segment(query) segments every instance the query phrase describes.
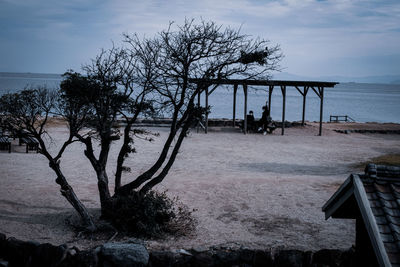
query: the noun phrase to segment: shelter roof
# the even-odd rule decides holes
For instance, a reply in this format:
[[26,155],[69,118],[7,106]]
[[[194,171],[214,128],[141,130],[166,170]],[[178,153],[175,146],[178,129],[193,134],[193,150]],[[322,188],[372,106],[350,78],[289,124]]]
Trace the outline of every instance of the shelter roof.
[[365,174],[352,174],[341,186],[327,202],[322,209],[325,213],[326,219],[330,217],[337,218],[362,218],[372,244],[376,256],[381,266],[400,266],[400,167],[368,164],[365,170]]
[[279,80],[269,80],[249,79],[190,79],[190,82],[196,83],[219,84],[245,84],[249,85],[270,86],[296,86],[300,87],[304,86],[315,87],[334,87],[339,82],[333,82],[311,81],[301,81]]

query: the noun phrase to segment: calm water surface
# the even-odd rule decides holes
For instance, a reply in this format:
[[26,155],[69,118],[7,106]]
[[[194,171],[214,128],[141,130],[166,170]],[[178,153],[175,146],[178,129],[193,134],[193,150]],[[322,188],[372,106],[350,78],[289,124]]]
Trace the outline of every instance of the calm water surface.
[[[337,85],[333,88],[325,88],[324,109],[324,121],[329,121],[329,115],[347,115],[360,122],[393,122],[400,123],[400,85],[380,84],[343,83]],[[17,91],[23,89],[28,86],[36,86],[45,85],[49,88],[57,88],[62,78],[59,74],[5,73],[0,73],[0,94]],[[233,87],[219,87],[209,96],[209,105],[211,105],[211,118],[232,118],[233,108]],[[295,88],[288,87],[286,101],[286,120],[293,121],[301,120],[302,112],[302,97]],[[262,107],[268,99],[268,91],[260,90],[263,87],[254,87],[249,89],[248,102],[248,110],[253,110],[256,117],[261,117]],[[307,97],[306,110],[306,120],[313,121],[319,121],[319,113],[320,103],[319,99],[312,90],[309,90]],[[274,120],[280,120],[282,115],[282,99],[280,88],[275,88],[272,95],[272,103],[271,114]],[[243,90],[239,86],[237,97],[236,117],[240,119],[243,115],[244,103]],[[204,94],[201,101],[204,105]]]

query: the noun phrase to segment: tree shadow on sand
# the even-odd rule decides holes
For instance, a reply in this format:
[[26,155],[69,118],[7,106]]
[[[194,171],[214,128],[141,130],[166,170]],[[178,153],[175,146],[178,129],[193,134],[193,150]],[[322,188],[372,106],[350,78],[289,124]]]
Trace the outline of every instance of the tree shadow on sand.
[[[4,209],[0,209],[0,221],[6,221],[10,223],[14,222],[35,225],[42,225],[51,228],[64,228],[68,226],[80,226],[80,218],[72,208],[59,208],[60,212],[56,212],[44,209],[38,212],[20,211],[15,212]],[[95,216],[99,216],[99,209],[92,209],[89,213]]]

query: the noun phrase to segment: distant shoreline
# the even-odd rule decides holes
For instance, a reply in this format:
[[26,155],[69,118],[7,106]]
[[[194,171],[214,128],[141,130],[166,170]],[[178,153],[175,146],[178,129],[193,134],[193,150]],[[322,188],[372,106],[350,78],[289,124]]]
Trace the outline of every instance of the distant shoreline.
[[29,77],[44,78],[48,78],[49,76],[53,76],[61,79],[62,78],[62,74],[52,73],[40,73],[22,72],[23,73],[17,72],[0,72],[0,77]]
[[[356,77],[352,78],[352,77],[347,78],[347,77],[336,76],[320,78],[316,77],[312,78],[308,78],[300,76],[295,75],[289,76],[281,78],[278,74],[277,77],[272,78],[271,80],[315,80],[336,81],[340,83],[347,84],[371,84],[394,85],[400,85],[400,74],[398,78],[396,75],[376,76],[371,77],[371,79],[375,78],[384,79],[381,77],[387,77],[387,78],[391,77],[391,79],[386,81],[378,81],[368,80],[367,81],[368,77]],[[63,74],[57,73],[48,73],[26,72],[0,72],[0,77],[13,77],[17,76],[22,77],[48,78],[49,76],[53,76],[61,79]],[[399,78],[399,80],[396,79]]]

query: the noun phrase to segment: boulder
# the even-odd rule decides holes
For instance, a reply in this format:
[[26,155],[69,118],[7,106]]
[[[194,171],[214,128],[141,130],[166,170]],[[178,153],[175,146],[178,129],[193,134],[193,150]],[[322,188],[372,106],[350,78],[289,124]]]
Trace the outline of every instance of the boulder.
[[89,250],[87,251],[76,251],[78,252],[68,254],[67,256],[58,267],[67,267],[71,266],[78,267],[97,267],[98,265],[98,259],[96,250]]
[[8,267],[9,266],[8,262],[1,259],[0,260],[0,267]]
[[233,250],[228,250],[220,249],[222,250],[217,250],[214,255],[215,265],[220,266],[230,266],[237,265],[240,261],[240,255],[239,251]]
[[36,247],[31,256],[31,266],[50,266],[48,267],[58,266],[65,257],[66,256],[67,248],[66,246],[55,246],[48,243],[44,243]]
[[146,248],[142,244],[128,243],[105,243],[101,248],[99,257],[102,262],[104,267],[111,267],[116,266],[120,267],[137,266],[147,266],[149,259],[149,254]]
[[272,266],[273,262],[271,252],[269,251],[260,250],[256,250],[254,253],[253,260],[253,266],[257,267],[260,266]]
[[214,260],[213,256],[211,252],[203,252],[196,254],[191,260],[191,266],[202,267],[210,266],[214,266]]
[[278,267],[299,267],[308,266],[308,263],[304,263],[304,261],[309,257],[304,257],[304,252],[297,250],[281,250],[276,253],[274,259],[275,257],[275,266]]
[[4,257],[5,247],[6,249],[7,243],[6,235],[5,235],[1,233],[0,234],[0,258]]
[[152,253],[151,251],[149,258],[149,262],[148,266],[150,267],[154,267],[161,266],[170,267],[174,266],[175,261],[175,257],[176,257],[175,253],[168,251],[153,251]]
[[251,264],[252,264],[254,256],[254,250],[253,250],[246,248],[241,248],[239,251],[240,257],[240,261],[244,263]]
[[315,252],[313,256],[313,264],[319,266],[330,266],[334,267],[339,266],[353,266],[354,256],[354,248],[353,250],[352,248],[347,251],[343,251],[334,249],[325,249]]
[[22,241],[12,237],[10,237],[5,242],[1,257],[5,259],[5,260],[9,262],[10,266],[29,266],[31,261],[32,255],[35,250],[39,245],[39,243],[32,241]]

